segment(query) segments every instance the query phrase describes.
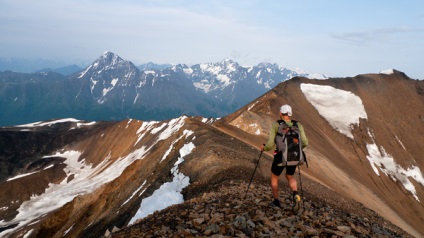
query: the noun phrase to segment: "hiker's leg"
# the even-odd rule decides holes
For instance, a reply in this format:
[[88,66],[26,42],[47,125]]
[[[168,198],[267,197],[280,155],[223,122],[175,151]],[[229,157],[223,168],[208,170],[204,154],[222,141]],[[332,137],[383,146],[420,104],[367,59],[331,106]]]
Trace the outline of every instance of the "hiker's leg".
[[279,159],[278,155],[275,155],[274,158],[271,169],[271,187],[274,199],[278,199],[279,198],[278,189],[278,183],[279,175],[283,172],[284,168],[284,167],[277,165],[280,163],[281,159]]
[[289,187],[290,187],[292,191],[297,191],[297,184],[296,180],[293,175],[287,175],[286,173],[286,177],[288,181]]
[[294,179],[294,175],[296,168],[296,166],[288,166],[286,170],[286,177],[288,181],[289,187],[290,187],[292,191],[297,191],[297,183],[295,177]]
[[274,199],[278,199],[279,198],[278,189],[278,179],[279,177],[273,173],[271,173],[271,185],[273,196]]

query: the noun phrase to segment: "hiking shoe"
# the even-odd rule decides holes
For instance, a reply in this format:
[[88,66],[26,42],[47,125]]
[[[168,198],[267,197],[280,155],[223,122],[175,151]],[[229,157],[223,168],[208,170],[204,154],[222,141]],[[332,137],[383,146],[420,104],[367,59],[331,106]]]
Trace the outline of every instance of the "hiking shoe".
[[272,207],[275,207],[282,208],[280,203],[278,199],[274,199],[274,201],[270,203],[271,208]]
[[293,213],[297,213],[299,211],[300,207],[301,198],[300,195],[297,194],[293,196]]

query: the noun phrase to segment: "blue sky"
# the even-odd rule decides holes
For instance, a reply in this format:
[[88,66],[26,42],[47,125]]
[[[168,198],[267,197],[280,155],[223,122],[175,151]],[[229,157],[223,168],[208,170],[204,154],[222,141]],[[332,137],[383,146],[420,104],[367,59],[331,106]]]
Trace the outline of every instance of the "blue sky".
[[322,73],[335,77],[352,76],[365,73],[377,73],[382,70],[393,68],[404,72],[412,78],[424,79],[424,69],[422,65],[424,53],[424,1],[413,0],[397,1],[393,0],[355,1],[308,0],[300,1],[219,0],[215,1],[207,0],[152,0],[146,1],[138,0],[39,0],[35,1],[23,0],[0,0],[0,57],[29,58],[39,58],[59,60],[85,60],[90,63],[108,50],[137,65],[151,61],[157,63],[184,63],[188,64],[218,62],[226,58],[232,59],[246,66],[266,62],[274,63],[291,69],[300,68],[310,73]]

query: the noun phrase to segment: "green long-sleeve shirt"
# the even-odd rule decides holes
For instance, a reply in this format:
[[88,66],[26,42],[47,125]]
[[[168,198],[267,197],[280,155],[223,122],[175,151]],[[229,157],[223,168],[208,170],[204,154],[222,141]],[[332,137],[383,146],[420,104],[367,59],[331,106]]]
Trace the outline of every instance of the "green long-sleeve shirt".
[[[267,151],[273,149],[275,144],[275,138],[278,131],[279,124],[278,122],[274,122],[271,127],[267,143],[266,144],[264,147],[264,150]],[[302,149],[306,147],[308,145],[308,141],[302,125],[298,122],[297,123],[300,133],[302,144]],[[293,124],[291,120],[287,121],[285,120],[288,126],[292,126]]]

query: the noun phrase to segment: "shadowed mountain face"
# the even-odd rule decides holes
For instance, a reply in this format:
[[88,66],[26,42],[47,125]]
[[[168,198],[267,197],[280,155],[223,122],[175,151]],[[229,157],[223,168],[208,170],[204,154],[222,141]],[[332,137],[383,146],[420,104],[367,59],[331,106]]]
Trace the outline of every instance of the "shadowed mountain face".
[[[371,224],[393,224],[403,229],[397,236],[422,236],[424,187],[422,169],[424,165],[420,147],[424,142],[424,85],[422,81],[411,80],[398,71],[391,74],[360,75],[356,77],[324,80],[313,80],[305,78],[294,78],[279,85],[231,115],[216,121],[184,116],[165,122],[129,120],[115,122],[86,122],[70,119],[53,121],[0,129],[2,166],[0,188],[0,235],[6,237],[26,236],[31,237],[100,237],[115,227],[123,228],[130,224],[125,230],[136,236],[143,236],[141,225],[181,231],[196,222],[178,224],[196,210],[195,204],[210,203],[210,193],[216,193],[215,199],[227,202],[210,205],[219,209],[209,213],[210,223],[229,231],[236,217],[230,216],[240,209],[241,204],[234,204],[244,192],[230,192],[234,189],[245,190],[259,155],[259,146],[266,141],[271,123],[277,119],[279,107],[286,102],[293,107],[293,118],[302,123],[309,140],[307,152],[309,168],[302,167],[306,206],[306,210],[300,215],[290,218],[314,228],[321,238],[337,223],[329,224],[322,206],[340,209],[336,213],[356,214],[352,220],[358,233],[370,236],[376,232],[374,225],[362,226],[365,216]],[[258,198],[245,201],[250,206],[243,216],[255,225],[250,232],[254,232],[261,227],[267,227],[260,232],[277,235],[278,221],[290,213],[282,211],[280,219],[265,217],[257,223],[252,213],[269,209],[263,206],[271,197],[266,185],[270,175],[271,153],[265,153],[253,181],[264,185],[252,186],[252,196]],[[165,227],[161,226],[161,213],[152,213],[156,210],[180,203],[184,203],[166,210],[175,220],[166,222]],[[323,221],[320,225],[310,223],[304,216]],[[199,234],[205,235],[205,228],[198,224]],[[298,223],[293,222],[293,229],[301,230]],[[287,185],[281,175],[282,187]],[[347,222],[339,225],[354,227]],[[366,209],[374,210],[378,216]]]
[[[244,67],[230,60],[225,60],[217,63],[199,64],[193,65],[157,66],[151,64],[138,68],[131,62],[123,59],[111,52],[106,52],[89,66],[82,70],[66,76],[51,71],[35,73],[21,73],[8,71],[0,72],[0,108],[3,114],[0,118],[0,126],[7,126],[52,119],[74,117],[84,120],[123,120],[129,118],[144,120],[168,120],[179,116],[183,114],[207,117],[220,117],[231,113],[267,91],[281,82],[296,76],[309,76],[309,74],[293,71],[274,64],[262,63],[256,66]],[[325,75],[313,75],[320,77],[325,78]]]

